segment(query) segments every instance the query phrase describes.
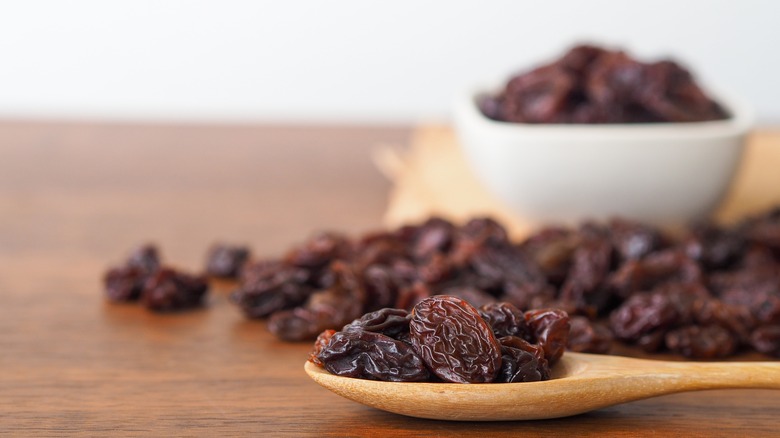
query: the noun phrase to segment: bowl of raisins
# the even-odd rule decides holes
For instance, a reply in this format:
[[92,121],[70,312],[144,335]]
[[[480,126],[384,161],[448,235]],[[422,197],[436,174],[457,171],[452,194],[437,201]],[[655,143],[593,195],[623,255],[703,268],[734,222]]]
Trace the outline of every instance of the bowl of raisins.
[[639,62],[625,53],[592,46],[577,46],[556,61],[513,77],[502,87],[482,87],[469,90],[457,100],[454,110],[455,126],[465,157],[477,177],[486,188],[522,217],[532,223],[555,222],[572,223],[585,219],[602,219],[619,216],[662,225],[679,225],[705,218],[717,207],[727,191],[740,162],[745,138],[752,124],[752,115],[749,107],[736,98],[704,91],[688,71],[673,61]]

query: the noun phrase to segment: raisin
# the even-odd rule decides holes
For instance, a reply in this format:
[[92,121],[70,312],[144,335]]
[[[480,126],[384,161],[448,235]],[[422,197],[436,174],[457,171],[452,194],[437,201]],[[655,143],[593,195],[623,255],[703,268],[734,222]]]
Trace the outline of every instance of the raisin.
[[111,301],[118,302],[125,302],[136,301],[140,298],[146,280],[160,268],[160,263],[159,252],[155,246],[147,244],[139,247],[134,250],[122,266],[111,268],[105,274],[103,279],[107,298]]
[[481,318],[477,310],[465,301],[454,297],[444,296],[433,296],[422,301],[414,307],[410,324],[410,329],[412,344],[429,369],[443,381],[462,383],[484,383],[493,381],[500,369],[501,363],[501,347],[487,323]]
[[606,237],[586,235],[573,253],[571,266],[560,292],[560,297],[564,300],[576,303],[578,307],[586,311],[588,306],[592,306],[596,312],[605,308],[608,303],[609,297],[603,284],[611,267],[612,246]]
[[117,302],[137,301],[140,297],[143,286],[147,276],[143,271],[135,267],[129,266],[122,266],[124,267],[113,268],[106,272],[104,278],[105,292],[109,300]]
[[529,382],[549,380],[550,376],[550,370],[542,348],[538,346],[530,344],[525,340],[515,336],[508,336],[498,339],[501,345],[502,357],[501,367],[495,381],[504,383]]
[[328,329],[319,334],[316,340],[315,340],[313,348],[309,356],[309,360],[317,365],[322,367],[323,365],[317,356],[327,347],[336,331],[332,329]]
[[351,330],[334,333],[325,347],[317,354],[316,358],[328,372],[336,375],[357,378],[386,381],[407,382],[424,381],[429,379],[429,373],[421,359],[410,345],[379,333],[357,330]]
[[332,325],[332,321],[329,315],[318,312],[302,307],[296,307],[291,309],[279,311],[272,314],[268,320],[267,326],[269,331],[280,339],[293,342],[308,340],[313,338]]
[[550,366],[553,366],[561,357],[568,342],[570,327],[569,317],[567,313],[558,309],[539,309],[525,312],[524,316],[536,343],[540,345],[544,351],[544,355]]
[[344,326],[343,331],[354,330],[361,330],[379,333],[383,334],[392,338],[397,339],[403,334],[409,332],[409,325],[411,318],[409,312],[403,309],[384,308],[373,312],[368,313]]
[[448,251],[452,242],[455,229],[453,224],[441,218],[432,218],[422,224],[417,232],[411,247],[411,253],[414,258],[418,260],[424,260],[436,253]]
[[775,356],[780,358],[780,325],[768,325],[757,328],[751,333],[749,341],[753,348],[758,352]]
[[605,327],[599,324],[590,322],[586,317],[580,316],[572,316],[570,319],[570,331],[567,345],[567,349],[571,351],[591,353],[606,354],[610,351],[613,339],[612,333]]
[[241,308],[245,315],[251,318],[264,318],[275,312],[301,305],[313,292],[313,288],[308,283],[311,276],[310,272],[302,268],[273,261],[271,262],[259,262],[248,266],[244,269],[239,287],[231,296],[231,300]]
[[738,262],[746,247],[746,242],[743,235],[735,230],[726,229],[710,224],[700,224],[693,227],[684,243],[687,254],[708,269],[726,269]]
[[143,304],[148,308],[155,311],[174,311],[201,306],[208,289],[208,284],[205,278],[198,276],[194,276],[179,272],[169,268],[161,268],[146,280],[141,296]]
[[539,267],[547,278],[549,282],[558,285],[563,283],[570,268],[571,260],[574,252],[577,248],[578,240],[576,236],[568,230],[560,227],[550,227],[541,230],[523,242],[521,248],[531,256],[533,260]]
[[149,274],[154,272],[160,268],[160,259],[159,252],[156,246],[149,244],[138,247],[138,248],[133,251],[127,261],[126,266],[140,269],[144,273]]
[[640,260],[630,260],[623,264],[618,270],[611,274],[608,281],[611,288],[620,296],[626,297],[636,292],[647,291],[666,282],[701,283],[703,278],[700,266],[682,250],[676,249],[657,251]]
[[588,45],[581,45],[571,49],[558,60],[512,77],[498,94],[483,96],[478,101],[479,108],[486,117],[494,120],[519,123],[640,123],[701,121],[723,119],[728,116],[721,106],[707,97],[688,71],[672,61],[646,63],[635,60],[625,53]]
[[638,260],[661,247],[662,243],[662,238],[659,232],[655,229],[646,225],[624,219],[614,219],[609,222],[608,227],[612,244],[617,251],[621,260]]
[[285,258],[285,261],[295,266],[307,268],[317,268],[326,266],[332,261],[338,259],[347,259],[351,253],[351,243],[346,237],[337,233],[327,232],[323,232],[315,235],[308,240],[301,246],[290,251]]
[[211,247],[207,255],[206,266],[206,272],[214,277],[227,278],[237,278],[240,273],[243,266],[249,258],[250,253],[247,247],[233,246],[222,244],[218,244]]
[[665,337],[665,343],[667,348],[672,351],[687,357],[699,359],[707,359],[722,358],[733,354],[738,345],[737,339],[726,329],[717,325],[703,326],[692,325],[673,330],[667,333]]
[[610,315],[610,324],[612,331],[617,338],[630,341],[635,341],[656,330],[667,328],[677,323],[679,315],[677,308],[667,294],[657,293],[634,294]]
[[314,292],[309,297],[304,306],[295,308],[290,311],[275,312],[268,322],[268,330],[284,340],[299,341],[313,339],[324,330],[342,326],[362,315],[366,298],[365,288],[357,277],[352,267],[342,261],[336,261],[331,264],[330,269],[334,274],[335,278],[333,285],[327,289]]
[[501,303],[493,303],[484,305],[479,308],[479,313],[484,320],[489,324],[494,334],[498,338],[513,336],[528,339],[531,335],[523,313],[516,307],[509,303],[503,302]]

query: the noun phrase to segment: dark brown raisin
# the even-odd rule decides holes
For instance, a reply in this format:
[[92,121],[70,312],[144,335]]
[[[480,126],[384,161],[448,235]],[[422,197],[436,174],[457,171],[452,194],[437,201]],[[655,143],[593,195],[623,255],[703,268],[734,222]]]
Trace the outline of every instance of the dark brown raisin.
[[285,258],[285,261],[293,265],[306,268],[319,268],[325,266],[335,259],[345,259],[349,257],[351,253],[351,243],[346,237],[340,234],[329,232],[323,232],[315,235],[308,240],[302,245],[289,252]]
[[138,268],[130,266],[113,268],[106,272],[104,279],[105,293],[109,300],[117,302],[122,302],[137,301],[140,297],[147,274]]
[[583,316],[571,316],[570,321],[571,326],[567,345],[567,349],[571,351],[591,353],[606,354],[610,351],[613,339],[612,333],[605,327],[597,323],[593,323]]
[[338,332],[333,334],[328,343],[317,355],[317,359],[328,372],[336,375],[357,378],[386,381],[407,382],[424,381],[429,379],[429,373],[421,359],[410,345],[378,333],[356,330]]
[[311,273],[305,269],[273,261],[275,262],[260,262],[247,266],[243,271],[242,278],[238,288],[231,296],[232,301],[239,306],[246,316],[253,318],[265,318],[275,312],[301,305],[313,292],[313,287],[309,285]]
[[675,305],[667,294],[657,293],[634,294],[610,315],[610,327],[617,338],[629,341],[636,341],[643,336],[660,329],[666,329],[677,323],[679,314]]
[[206,264],[206,273],[212,276],[223,278],[237,278],[240,273],[243,266],[249,258],[250,253],[248,248],[240,246],[235,246],[222,244],[218,244],[211,247],[207,255]]
[[313,348],[309,356],[309,360],[317,365],[322,367],[323,365],[317,356],[327,347],[331,339],[336,332],[336,331],[332,329],[328,329],[319,334],[316,340],[315,340]]
[[750,340],[750,344],[758,352],[775,356],[780,358],[780,325],[766,325],[756,329],[751,333]]
[[567,313],[558,309],[539,309],[525,312],[524,316],[537,344],[543,348],[546,358],[550,366],[553,366],[561,357],[568,342],[570,327],[569,317]]
[[138,248],[133,251],[127,261],[126,266],[138,268],[145,273],[149,274],[159,269],[161,265],[160,260],[159,252],[156,246],[149,244],[138,247]]
[[501,368],[494,382],[510,383],[521,382],[529,382],[549,380],[550,376],[550,370],[542,348],[536,345],[532,345],[525,340],[515,336],[507,336],[499,339],[502,350],[502,361]]
[[510,303],[503,302],[501,303],[493,303],[484,305],[479,308],[479,313],[482,317],[490,326],[494,334],[498,338],[513,336],[528,339],[533,336],[525,320],[524,313]]
[[397,339],[403,334],[409,332],[409,323],[411,319],[409,312],[403,309],[384,308],[373,312],[368,313],[353,321],[344,327],[342,331],[355,330],[362,330],[379,333],[383,334],[392,338]]
[[143,304],[148,308],[155,311],[172,311],[186,309],[201,306],[208,289],[208,284],[205,278],[198,276],[194,276],[179,272],[169,268],[161,268],[146,280],[141,297]]
[[665,343],[667,348],[672,351],[687,357],[699,359],[713,359],[726,357],[734,353],[738,345],[738,342],[734,335],[724,328],[716,325],[704,326],[700,326],[693,325],[679,328],[668,332],[665,337]]
[[429,369],[444,381],[460,383],[485,383],[493,381],[500,369],[501,363],[501,347],[487,323],[482,319],[475,308],[461,299],[447,296],[433,296],[422,301],[413,308],[410,330],[412,344]]

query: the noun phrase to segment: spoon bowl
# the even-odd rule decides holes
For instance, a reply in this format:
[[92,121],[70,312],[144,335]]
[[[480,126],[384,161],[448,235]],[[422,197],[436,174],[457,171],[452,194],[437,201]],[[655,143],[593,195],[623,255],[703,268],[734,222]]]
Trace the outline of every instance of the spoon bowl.
[[566,353],[553,369],[551,380],[541,382],[476,384],[387,382],[336,376],[310,362],[303,366],[308,375],[320,385],[343,397],[378,409],[409,416],[422,418],[459,421],[499,421],[545,419],[570,416],[618,404],[672,393],[712,389],[743,388],[780,389],[780,362],[671,362],[579,353]]

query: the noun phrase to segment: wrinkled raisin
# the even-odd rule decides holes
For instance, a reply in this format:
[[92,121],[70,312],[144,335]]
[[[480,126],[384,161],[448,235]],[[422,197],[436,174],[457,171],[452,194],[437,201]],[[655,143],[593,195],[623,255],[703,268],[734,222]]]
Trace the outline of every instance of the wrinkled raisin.
[[379,333],[357,330],[337,332],[333,334],[328,343],[316,356],[317,360],[330,373],[341,376],[375,380],[403,382],[426,381],[429,377],[429,373],[421,359],[410,345]]
[[570,327],[569,317],[567,313],[558,309],[539,309],[525,312],[524,316],[536,342],[544,349],[544,355],[550,366],[553,366],[561,357],[568,342]]
[[515,336],[508,336],[498,339],[501,345],[502,357],[502,361],[501,368],[495,380],[497,382],[507,383],[524,382],[529,382],[549,380],[550,376],[550,372],[548,364],[544,356],[544,352],[542,348],[538,346],[530,344],[525,340]]
[[309,360],[319,366],[323,366],[322,362],[321,362],[317,356],[327,347],[336,331],[332,329],[328,329],[319,334],[316,340],[315,340],[313,348],[309,356]]
[[525,320],[524,313],[510,303],[502,302],[504,303],[493,303],[484,305],[479,308],[479,313],[482,317],[490,326],[495,336],[498,338],[509,336],[514,336],[527,339],[531,336],[528,326]]
[[409,312],[403,309],[384,308],[377,311],[368,313],[346,325],[343,329],[344,331],[351,330],[362,330],[379,333],[383,334],[392,338],[397,339],[403,334],[409,332],[409,325],[411,318]]
[[442,380],[459,383],[484,383],[493,381],[500,369],[501,363],[501,347],[487,323],[481,318],[477,310],[465,301],[454,297],[442,296],[433,296],[422,301],[414,307],[410,324],[410,329],[412,344],[430,370]]

